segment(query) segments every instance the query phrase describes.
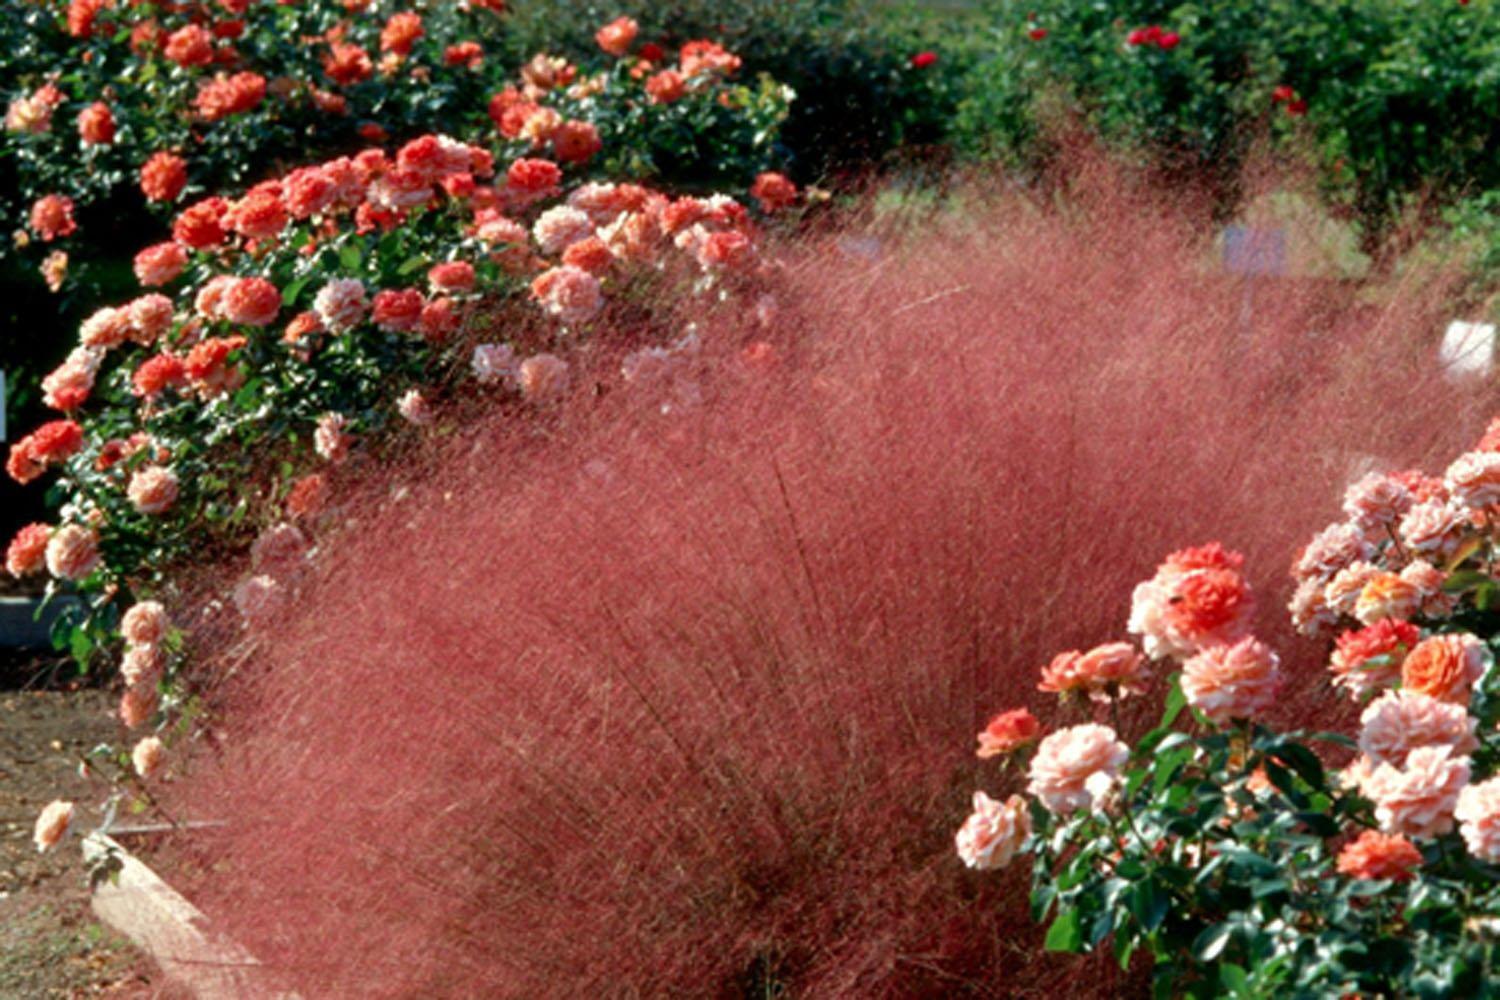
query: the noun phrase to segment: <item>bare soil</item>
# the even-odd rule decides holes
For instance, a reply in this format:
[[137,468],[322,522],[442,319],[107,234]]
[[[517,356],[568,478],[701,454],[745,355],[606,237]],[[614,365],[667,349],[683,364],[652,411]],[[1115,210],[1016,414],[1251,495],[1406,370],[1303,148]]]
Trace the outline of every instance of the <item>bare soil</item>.
[[99,924],[89,910],[86,877],[75,836],[41,855],[31,841],[36,815],[52,799],[70,799],[76,803],[75,830],[89,830],[97,821],[100,789],[78,776],[78,759],[96,743],[120,737],[120,725],[110,717],[112,698],[105,692],[71,683],[38,688],[37,679],[65,675],[46,659],[0,650],[0,999],[99,997],[134,1000],[158,995],[148,985],[145,959]]

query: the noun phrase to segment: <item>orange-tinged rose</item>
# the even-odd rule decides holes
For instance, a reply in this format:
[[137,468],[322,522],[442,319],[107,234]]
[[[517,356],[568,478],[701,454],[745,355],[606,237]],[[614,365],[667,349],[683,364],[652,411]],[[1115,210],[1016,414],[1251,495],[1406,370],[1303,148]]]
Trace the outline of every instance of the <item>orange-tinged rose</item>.
[[1473,635],[1464,633],[1433,636],[1418,644],[1407,657],[1402,667],[1402,684],[1404,689],[1421,693],[1445,701],[1467,704],[1472,686],[1485,671],[1484,645]]

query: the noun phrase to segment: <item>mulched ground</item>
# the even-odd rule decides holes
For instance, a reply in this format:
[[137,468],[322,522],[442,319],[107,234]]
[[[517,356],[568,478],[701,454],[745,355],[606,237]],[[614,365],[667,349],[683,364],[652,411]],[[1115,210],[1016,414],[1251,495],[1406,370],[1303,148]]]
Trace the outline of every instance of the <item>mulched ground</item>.
[[97,823],[100,789],[77,776],[78,758],[98,742],[119,737],[119,724],[110,718],[112,698],[102,691],[64,684],[45,689],[36,686],[38,677],[66,676],[67,672],[47,669],[55,665],[36,657],[0,650],[0,997],[27,1000],[45,998],[104,997],[126,1000],[156,996],[147,984],[145,960],[96,922],[89,908],[85,874],[75,836],[44,855],[36,852],[32,839],[35,818],[42,807],[55,798],[73,799],[78,807],[75,830],[89,830]]

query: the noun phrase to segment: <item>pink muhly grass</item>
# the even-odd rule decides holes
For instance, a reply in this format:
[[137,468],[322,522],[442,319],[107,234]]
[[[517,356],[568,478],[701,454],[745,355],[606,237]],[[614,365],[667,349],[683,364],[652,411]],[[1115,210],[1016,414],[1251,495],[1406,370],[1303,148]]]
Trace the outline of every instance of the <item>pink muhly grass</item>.
[[[1056,652],[1124,638],[1131,591],[1169,551],[1215,539],[1242,551],[1260,600],[1255,633],[1281,653],[1289,684],[1280,721],[1305,722],[1331,710],[1322,646],[1293,638],[1284,615],[1293,551],[1333,516],[1363,457],[1436,467],[1484,428],[1484,402],[1442,383],[1429,361],[1438,317],[1423,300],[1370,310],[1337,285],[1286,282],[1261,295],[1247,328],[1239,280],[1213,271],[1191,217],[1103,186],[1076,192],[1084,222],[1014,203],[976,206],[963,221],[887,233],[878,257],[840,251],[837,234],[784,250],[777,322],[765,331],[734,315],[701,316],[707,368],[701,403],[664,412],[598,364],[604,399],[481,422],[431,464],[431,481],[392,501],[388,471],[374,471],[358,521],[255,660],[254,676],[220,692],[228,740],[220,761],[177,789],[179,810],[233,820],[200,846],[213,865],[194,898],[306,996],[738,995],[784,987],[805,996],[979,995],[1028,989],[1104,997],[1126,988],[1107,955],[1085,961],[1045,955],[1025,908],[1025,871],[966,872],[951,844],[976,787],[1000,797],[1021,787],[972,755],[974,734],[999,709],[1028,705],[1049,728],[1094,717],[1035,691],[1039,670]],[[1160,704],[1150,696],[1124,703],[1127,742]],[[740,350],[762,338],[777,345],[775,366],[746,366]]]

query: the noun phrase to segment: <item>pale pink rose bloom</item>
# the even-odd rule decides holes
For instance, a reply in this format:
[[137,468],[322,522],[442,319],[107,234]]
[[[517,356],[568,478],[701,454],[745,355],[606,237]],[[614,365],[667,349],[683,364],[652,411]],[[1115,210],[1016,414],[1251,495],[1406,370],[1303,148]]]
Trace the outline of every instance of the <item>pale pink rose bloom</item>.
[[1355,562],[1371,559],[1375,553],[1374,547],[1356,525],[1345,522],[1334,522],[1318,533],[1308,544],[1294,566],[1293,574],[1299,581],[1309,578],[1330,579],[1340,570]]
[[123,724],[128,728],[137,728],[147,722],[156,711],[159,704],[159,694],[154,684],[142,682],[128,687],[122,696],[119,708],[119,716]]
[[1444,745],[1451,747],[1455,755],[1466,756],[1479,747],[1475,732],[1477,724],[1463,706],[1440,701],[1422,693],[1409,691],[1388,691],[1367,706],[1361,716],[1360,749],[1372,765],[1390,763],[1398,767],[1403,766],[1409,752],[1418,747]]
[[1447,616],[1457,606],[1458,598],[1442,590],[1447,574],[1424,559],[1416,559],[1401,570],[1399,576],[1416,590],[1421,614],[1437,617]]
[[348,437],[343,431],[348,421],[339,413],[328,413],[319,419],[314,434],[314,446],[318,455],[331,463],[336,464],[343,461],[347,454],[349,444]]
[[1404,621],[1416,613],[1421,606],[1421,596],[1415,587],[1397,574],[1381,571],[1365,583],[1355,604],[1353,616],[1363,624],[1370,625],[1387,618]]
[[479,224],[474,235],[483,242],[492,245],[502,243],[517,246],[524,246],[528,242],[527,231],[522,225],[508,218],[496,217],[485,221]]
[[1500,777],[1493,777],[1488,780],[1467,786],[1459,794],[1454,814],[1460,824],[1459,831],[1471,856],[1489,862],[1500,862]]
[[1128,759],[1129,750],[1110,727],[1093,723],[1087,723],[1054,732],[1041,741],[1030,765],[1028,791],[1039,799],[1046,808],[1057,814],[1092,807],[1094,798],[1087,784],[1090,777],[1101,772],[1113,777]]
[[1443,562],[1455,552],[1468,523],[1466,511],[1456,504],[1435,499],[1413,505],[1400,522],[1399,533],[1404,544],[1412,551],[1422,556],[1433,556],[1436,562]]
[[357,326],[365,317],[368,307],[365,288],[360,281],[353,279],[333,279],[323,286],[314,298],[313,309],[329,330],[339,333]]
[[1361,794],[1365,794],[1364,789],[1374,772],[1375,766],[1367,757],[1361,755],[1354,760],[1344,768],[1333,772],[1331,776],[1335,787],[1350,791],[1357,791]]
[[161,293],[151,293],[138,297],[127,305],[131,328],[131,339],[145,347],[153,343],[170,328],[175,312],[171,299]]
[[306,560],[309,546],[306,536],[294,524],[282,523],[268,528],[259,535],[251,547],[251,564],[259,571],[276,575],[283,575],[296,569]]
[[1371,562],[1361,560],[1341,569],[1327,582],[1323,592],[1325,604],[1334,615],[1353,615],[1359,598],[1368,582],[1386,571]]
[[272,576],[258,575],[247,579],[238,585],[233,594],[233,600],[246,624],[257,628],[271,623],[284,607],[286,596],[284,589]]
[[132,752],[132,763],[137,774],[143,779],[149,780],[159,772],[165,760],[165,747],[159,738],[153,736],[144,738],[137,743]]
[[1326,601],[1325,587],[1318,579],[1308,579],[1299,583],[1288,604],[1288,608],[1293,625],[1299,633],[1314,638],[1327,635],[1338,621],[1339,615]]
[[127,487],[127,496],[135,509],[144,514],[153,515],[164,513],[172,507],[179,495],[179,484],[177,476],[170,468],[154,465],[139,467],[133,474]]
[[567,200],[568,205],[587,214],[595,225],[605,225],[617,218],[625,209],[616,183],[588,182],[575,189],[569,196]]
[[1260,641],[1248,637],[1234,644],[1209,647],[1184,663],[1181,686],[1188,703],[1216,722],[1223,723],[1231,719],[1252,718],[1262,714],[1274,705],[1282,683],[1278,656]]
[[44,852],[55,846],[63,839],[74,817],[75,809],[73,803],[62,800],[55,800],[43,808],[36,821],[34,831],[34,841],[38,852]]
[[159,601],[147,600],[135,604],[124,613],[121,624],[121,632],[127,642],[135,644],[152,644],[160,642],[165,635],[168,625],[168,619],[163,606]]
[[1343,509],[1353,523],[1368,535],[1381,532],[1398,520],[1412,504],[1413,498],[1409,489],[1397,479],[1387,474],[1372,472],[1349,486],[1344,496]]
[[513,350],[508,344],[478,344],[474,349],[471,361],[471,367],[478,381],[485,384],[491,384],[505,379],[514,378],[517,374],[518,367]]
[[222,319],[223,299],[229,289],[237,283],[238,277],[222,274],[215,276],[203,285],[195,295],[194,310],[207,319]]
[[603,306],[602,292],[598,279],[586,271],[570,265],[563,265],[543,273],[532,284],[533,291],[547,312],[567,324],[583,323],[597,315]]
[[955,836],[956,851],[966,866],[980,870],[1000,869],[1007,866],[1031,832],[1030,814],[1024,799],[1018,795],[1013,795],[1003,803],[992,799],[980,790],[973,797],[973,811]]
[[135,686],[154,681],[164,672],[166,660],[159,644],[153,643],[133,643],[127,646],[123,656],[120,669],[121,675],[128,686]]
[[409,171],[402,171],[398,169],[383,174],[370,184],[368,191],[368,200],[377,206],[393,211],[404,211],[425,205],[434,197],[434,191],[422,175]]
[[398,400],[398,409],[403,419],[416,426],[429,426],[433,421],[433,413],[422,395],[418,389],[410,389]]
[[92,313],[80,326],[80,344],[86,347],[98,348],[106,350],[120,346],[129,337],[132,327],[130,314],[127,309],[112,307],[104,307]]
[[562,395],[566,390],[570,380],[568,363],[553,355],[544,353],[530,357],[520,364],[518,376],[522,393],[528,398],[539,401],[554,399]]
[[1363,793],[1376,802],[1376,818],[1384,832],[1401,834],[1414,839],[1430,839],[1451,831],[1458,794],[1470,778],[1470,763],[1467,757],[1455,755],[1451,746],[1440,745],[1414,748],[1407,756],[1404,769],[1388,763],[1378,764],[1363,783]]
[[1455,501],[1470,508],[1480,509],[1500,502],[1500,452],[1474,451],[1462,455],[1449,466],[1444,475],[1444,483]]
[[49,573],[55,577],[63,579],[78,580],[88,576],[98,564],[100,559],[97,536],[93,530],[73,523],[57,528],[49,539],[46,551],[46,561]]
[[545,211],[535,222],[532,233],[543,253],[550,255],[559,254],[568,247],[593,235],[594,227],[588,215],[577,209],[562,204]]

